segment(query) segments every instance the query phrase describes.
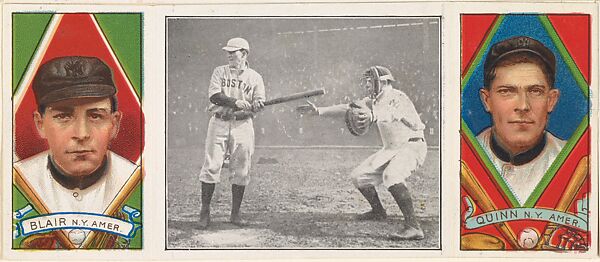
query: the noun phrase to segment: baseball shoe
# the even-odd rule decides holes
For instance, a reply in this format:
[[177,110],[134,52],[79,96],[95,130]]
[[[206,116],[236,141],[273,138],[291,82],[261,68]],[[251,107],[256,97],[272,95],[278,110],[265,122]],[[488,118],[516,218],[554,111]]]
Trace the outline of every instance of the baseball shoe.
[[201,229],[205,229],[209,226],[210,222],[210,212],[201,212],[200,216],[199,227]]
[[356,220],[383,220],[387,218],[386,210],[378,211],[371,210],[371,211],[357,215],[355,217]]
[[230,222],[235,225],[238,226],[243,227],[248,225],[248,222],[240,217],[241,216],[231,216],[230,218]]
[[420,240],[424,239],[424,233],[421,228],[417,228],[407,225],[404,226],[404,227],[399,233],[390,235],[390,239],[395,241],[402,240]]

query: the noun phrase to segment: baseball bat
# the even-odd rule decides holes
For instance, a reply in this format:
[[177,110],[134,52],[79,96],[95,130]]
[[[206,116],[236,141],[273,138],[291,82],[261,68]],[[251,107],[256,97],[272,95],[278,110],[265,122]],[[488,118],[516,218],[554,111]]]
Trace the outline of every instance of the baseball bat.
[[[17,168],[13,167],[13,182],[21,191],[38,212],[40,215],[49,214],[50,212],[48,208],[41,199],[38,195],[32,188],[32,187],[25,179],[22,175]],[[55,235],[58,241],[63,247],[69,249],[73,249],[77,247],[73,244],[63,230],[54,231]]]
[[[497,207],[490,201],[489,197],[485,191],[478,182],[469,168],[462,160],[461,163],[461,178],[460,183],[470,196],[472,196],[475,201],[479,205],[483,212],[488,212],[497,210]],[[510,228],[508,228],[506,224],[504,222],[495,224],[496,227],[513,248],[518,249],[520,248],[518,243],[517,238]]]
[[[580,189],[583,185],[588,175],[588,156],[585,156],[581,159],[580,159],[573,174],[570,179],[564,191],[562,196],[559,200],[555,208],[556,211],[566,212],[573,202],[576,196]],[[543,235],[544,243],[548,244],[553,233],[557,228],[557,223],[549,223],[546,227]],[[550,246],[545,244],[544,249],[554,249]]]
[[[123,186],[117,195],[109,205],[105,211],[104,210],[104,215],[113,216],[125,202],[133,192],[137,185],[141,182],[143,175],[143,169],[140,165],[134,172]],[[88,248],[89,246],[98,235],[95,231],[91,231],[84,241],[81,246],[84,248]]]
[[[314,96],[322,95],[325,93],[323,89],[319,89],[315,90],[307,91],[297,93],[268,100],[262,103],[266,106],[278,104],[296,100],[304,98],[308,98]],[[240,109],[236,109],[234,110],[236,114],[245,114],[243,113],[239,113],[240,111],[244,112],[245,111]]]
[[[296,93],[289,95],[268,100],[263,103],[266,106],[278,104],[314,96],[322,95],[325,93],[323,89],[317,89],[319,90],[314,90]],[[248,110],[235,109],[233,113],[238,119],[253,115],[254,113]]]
[[281,97],[268,100],[264,102],[265,106],[278,104],[309,97],[315,96],[322,95],[325,93],[323,89],[317,89],[319,90],[314,90],[302,92],[297,93]]

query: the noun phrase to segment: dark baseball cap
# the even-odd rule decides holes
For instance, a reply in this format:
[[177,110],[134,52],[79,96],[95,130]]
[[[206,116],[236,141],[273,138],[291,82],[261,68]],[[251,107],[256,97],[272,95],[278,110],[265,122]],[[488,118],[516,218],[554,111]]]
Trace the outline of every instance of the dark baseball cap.
[[109,97],[115,95],[117,91],[112,77],[112,73],[109,67],[101,60],[95,57],[69,56],[55,58],[43,64],[38,70],[33,82],[33,90],[38,106],[45,105],[67,99],[89,97]]
[[502,60],[510,55],[518,53],[527,53],[532,54],[540,58],[547,67],[547,71],[550,75],[551,84],[553,85],[555,77],[556,65],[556,61],[553,52],[540,42],[532,38],[525,36],[516,36],[499,42],[493,45],[488,52],[484,65],[484,85],[489,86],[491,79],[491,70]]

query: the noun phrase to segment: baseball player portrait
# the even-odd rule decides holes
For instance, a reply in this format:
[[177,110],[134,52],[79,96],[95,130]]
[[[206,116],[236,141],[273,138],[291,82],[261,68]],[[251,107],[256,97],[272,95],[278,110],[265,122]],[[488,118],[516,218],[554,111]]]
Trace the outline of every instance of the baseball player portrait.
[[321,116],[345,116],[347,125],[353,135],[364,135],[372,125],[376,125],[379,131],[383,147],[365,160],[352,171],[350,176],[354,185],[369,203],[371,210],[356,216],[356,220],[382,220],[387,218],[387,213],[379,198],[376,186],[383,184],[394,198],[404,217],[404,226],[396,233],[391,234],[390,238],[394,240],[418,240],[424,238],[424,233],[415,214],[411,194],[405,180],[424,163],[427,152],[427,145],[425,141],[423,131],[425,126],[422,122],[414,105],[405,93],[391,86],[395,80],[390,70],[382,66],[371,66],[363,74],[361,78],[361,85],[365,90],[368,96],[359,101],[348,104],[341,104],[325,107],[318,107],[310,102],[297,108],[300,113]]
[[221,173],[225,168],[231,172],[230,176],[232,200],[230,222],[239,226],[246,226],[246,221],[241,217],[240,208],[243,199],[245,188],[250,182],[249,174],[254,147],[254,133],[253,120],[254,114],[264,108],[265,94],[265,89],[262,76],[249,66],[248,57],[250,49],[248,41],[242,38],[233,38],[228,41],[226,46],[222,48],[229,64],[220,66],[214,69],[208,88],[208,94],[210,102],[209,111],[211,115],[206,136],[204,163],[200,171],[201,193],[200,228],[207,228],[210,223],[210,205],[216,183],[221,182]]
[[558,138],[546,129],[549,116],[557,103],[561,92],[554,87],[556,62],[554,54],[540,42],[527,36],[517,36],[498,42],[491,47],[484,64],[484,85],[480,92],[480,97],[485,109],[492,117],[492,126],[485,129],[477,135],[477,139],[521,204],[525,202],[564,146],[566,142]]
[[[585,250],[589,249],[588,202],[590,190],[589,159],[590,149],[589,114],[589,69],[586,37],[590,19],[589,15],[511,14],[489,15],[462,15],[461,21],[465,34],[462,38],[463,54],[461,93],[461,170],[460,174],[461,192],[461,236],[461,250]],[[474,31],[488,27],[497,28],[482,40]],[[579,43],[581,48],[573,49],[572,43]],[[570,217],[570,222],[563,221],[562,217]],[[490,44],[475,46],[482,41]],[[530,213],[539,214],[534,220]],[[574,57],[574,52],[582,52]]]
[[[30,198],[40,200],[39,208],[43,208],[47,213],[78,212],[105,214],[113,201],[139,167],[135,164],[110,150],[111,141],[117,136],[122,115],[118,108],[117,89],[113,79],[111,69],[101,60],[95,57],[68,56],[54,58],[41,66],[34,77],[32,87],[37,107],[33,117],[38,134],[47,141],[50,149],[14,163],[14,171],[20,186],[24,191],[30,190]],[[70,229],[66,233],[73,246],[78,248],[91,230]],[[52,247],[26,240],[23,245],[38,248],[50,248]],[[55,241],[45,242],[51,246]]]

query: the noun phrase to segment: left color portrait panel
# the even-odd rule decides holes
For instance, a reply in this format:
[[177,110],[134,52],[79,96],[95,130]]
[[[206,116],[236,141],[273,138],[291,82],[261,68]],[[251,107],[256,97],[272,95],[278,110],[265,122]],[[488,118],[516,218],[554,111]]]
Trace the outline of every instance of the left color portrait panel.
[[142,190],[144,137],[142,103],[142,13],[104,13],[100,14],[80,13],[12,13],[12,81],[11,90],[12,94],[13,154],[12,199],[13,249],[142,249]]

